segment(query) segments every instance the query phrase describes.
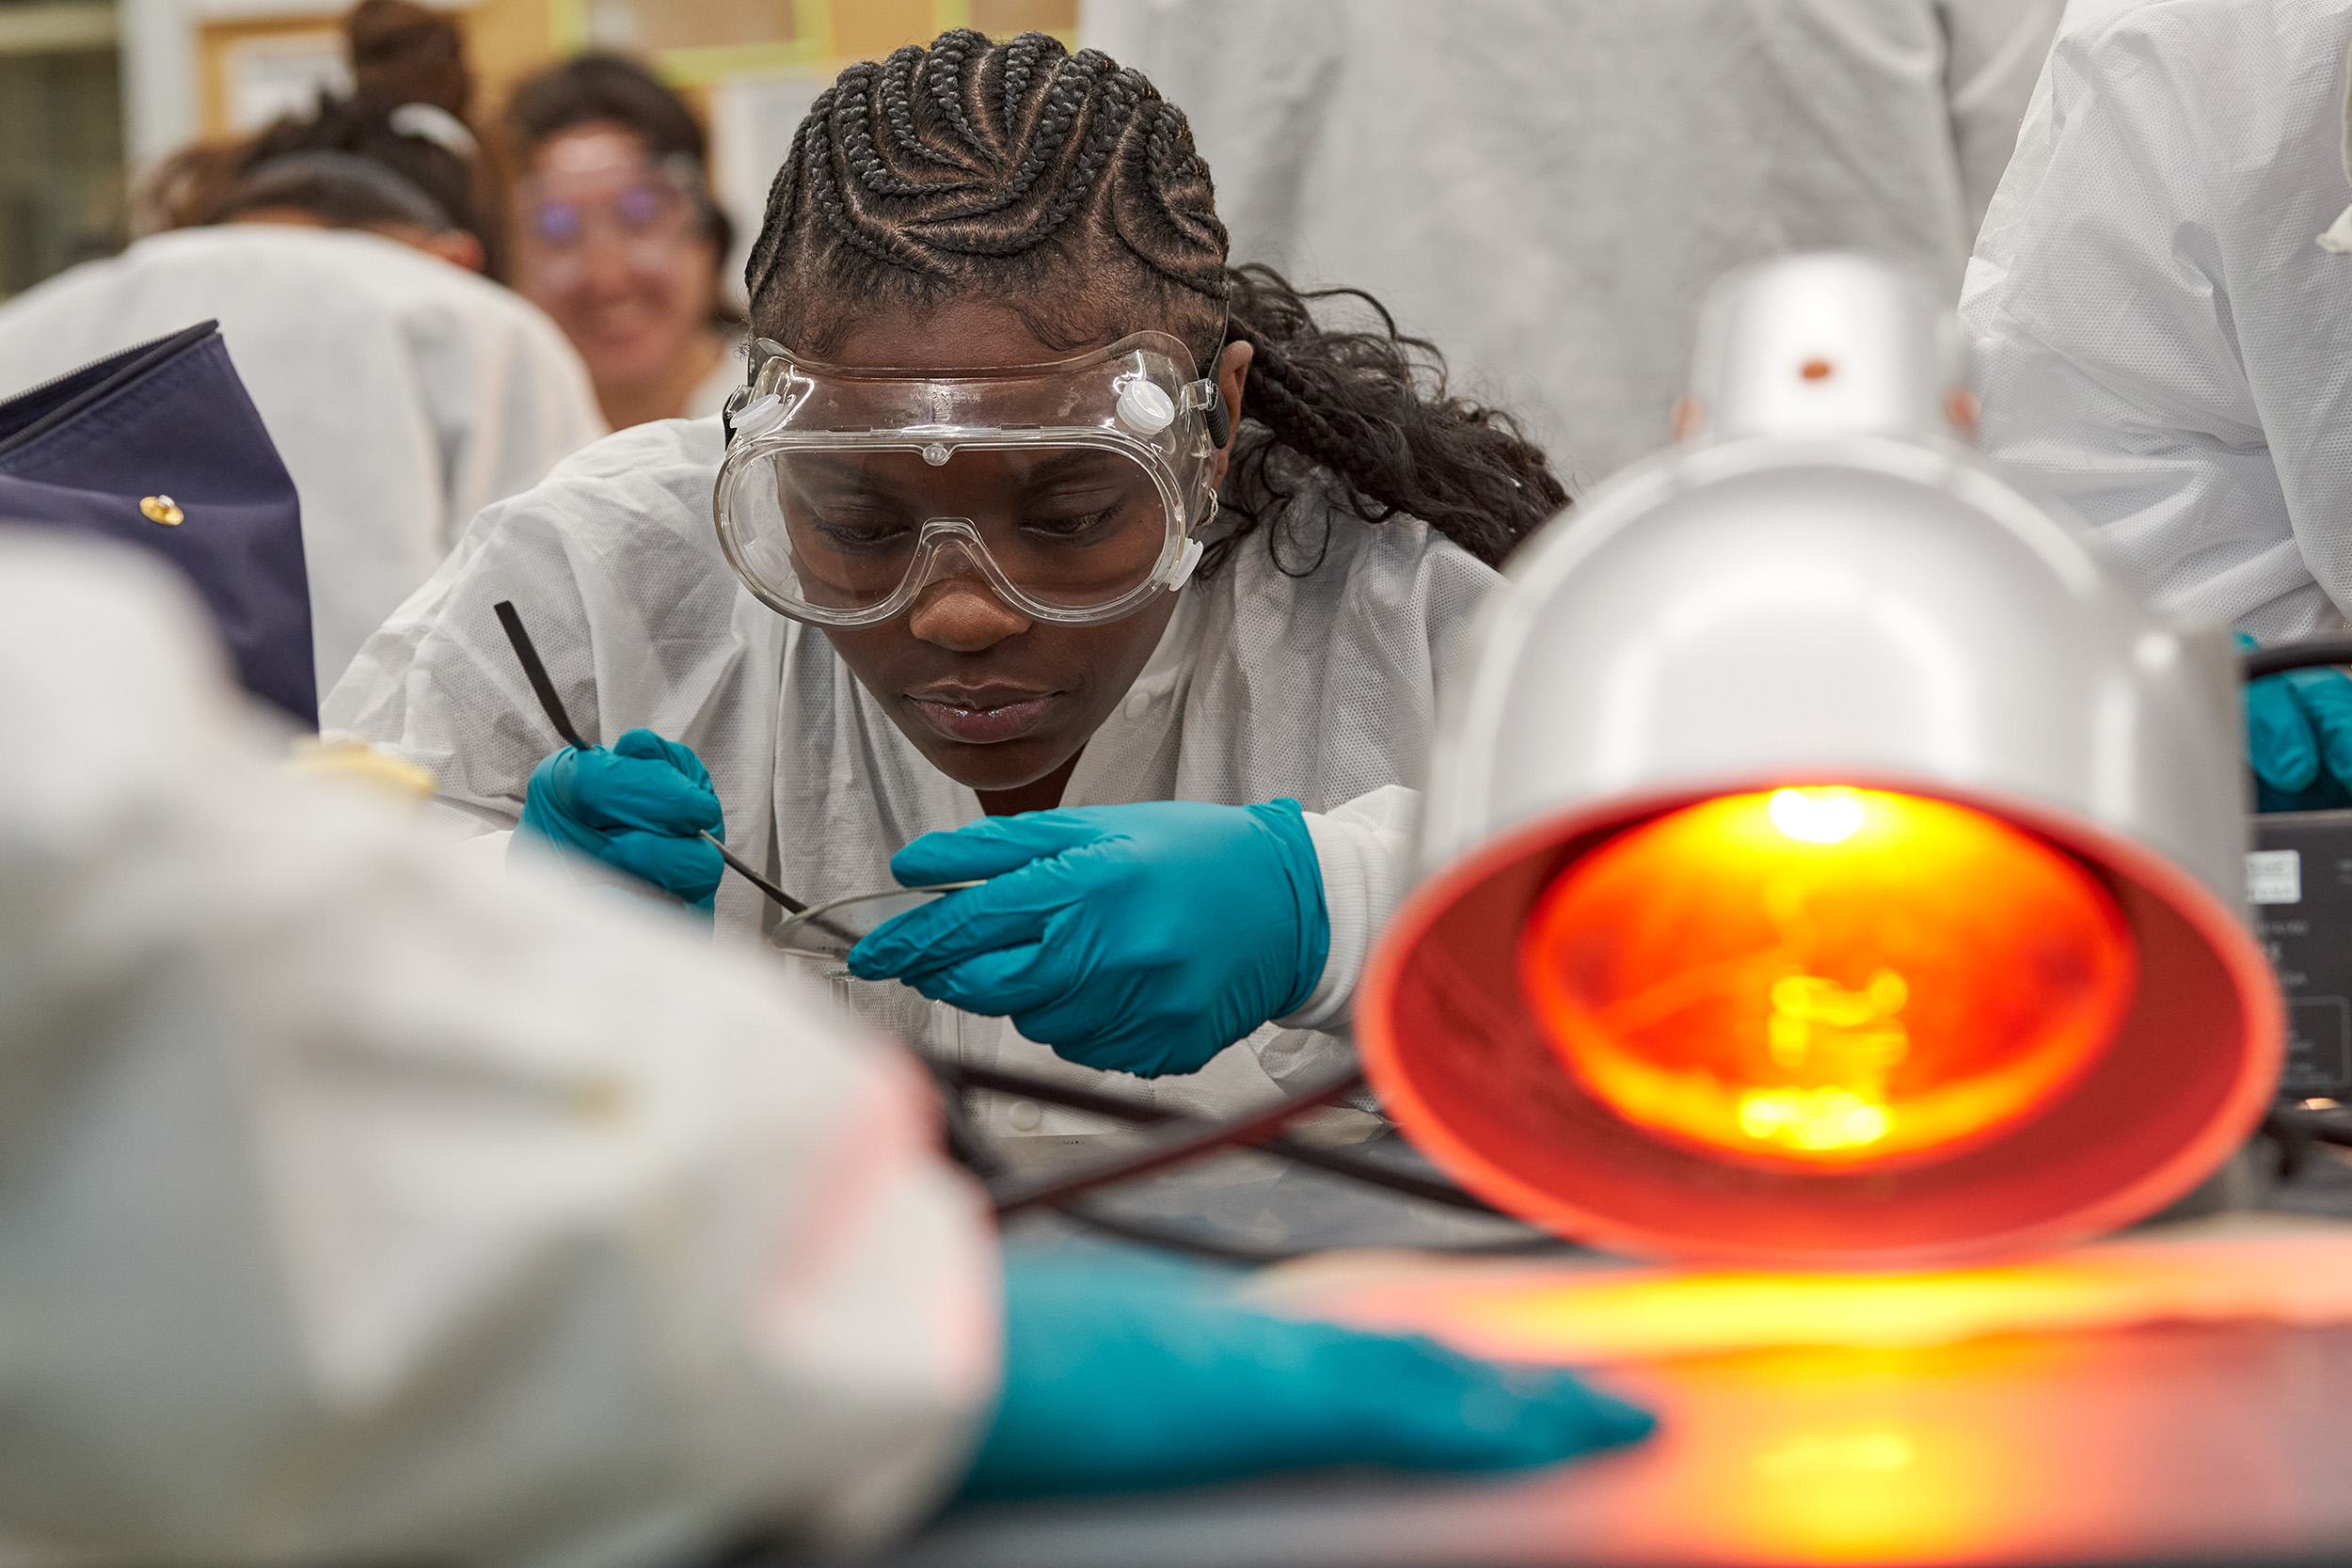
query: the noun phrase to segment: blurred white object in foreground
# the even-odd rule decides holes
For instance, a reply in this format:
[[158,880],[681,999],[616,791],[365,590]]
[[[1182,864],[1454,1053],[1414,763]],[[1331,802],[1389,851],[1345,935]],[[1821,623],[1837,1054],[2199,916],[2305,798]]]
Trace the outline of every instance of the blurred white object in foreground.
[[588,908],[567,889],[449,862],[365,799],[286,777],[256,750],[187,599],[143,560],[0,532],[0,1539],[88,1560],[221,1564],[402,1560],[578,1568],[689,1561],[747,1526],[771,1522],[792,1539],[854,1543],[906,1522],[953,1481],[989,1393],[997,1337],[993,1247],[976,1196],[935,1161],[914,1071],[772,970],[709,950],[707,936],[659,913]]

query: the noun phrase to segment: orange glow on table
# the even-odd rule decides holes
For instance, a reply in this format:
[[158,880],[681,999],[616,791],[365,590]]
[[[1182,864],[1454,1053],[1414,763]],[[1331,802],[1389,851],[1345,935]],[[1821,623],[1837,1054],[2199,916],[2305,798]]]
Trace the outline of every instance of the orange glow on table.
[[1248,1298],[1260,1307],[1381,1333],[1426,1335],[1466,1354],[1508,1363],[1563,1366],[1659,1414],[1659,1432],[1637,1447],[1521,1481],[1367,1516],[1360,1494],[1343,1501],[1359,1548],[1330,1560],[1796,1564],[2156,1560],[2352,1555],[2352,1504],[2344,1400],[2352,1354],[2352,1224],[2281,1216],[2234,1216],[2158,1229],[1992,1267],[1876,1276],[1660,1269],[1597,1259],[1477,1260],[1400,1253],[1327,1254],[1257,1275]]
[[2352,1323],[2352,1225],[2274,1216],[2235,1218],[1992,1265],[1918,1274],[1836,1274],[1632,1267],[1598,1259],[1568,1264],[1435,1259],[1408,1253],[1332,1254],[1262,1275],[1257,1299],[1281,1311],[1337,1320],[1375,1332],[1428,1334],[1470,1354],[1507,1362],[1567,1365],[1630,1364],[1790,1347],[1912,1349],[2013,1333],[2082,1334],[2162,1323],[2264,1322],[2306,1326]]
[[1980,811],[1904,794],[1828,786],[1724,796],[1674,812],[1623,833],[1567,867],[1540,896],[1519,944],[1520,982],[1560,1060],[1593,1094],[1630,1122],[1677,1141],[1766,1166],[1858,1170],[1943,1153],[2020,1121],[2054,1097],[2113,1040],[2130,1006],[2137,970],[2135,945],[2116,902],[2093,875],[2062,851]]

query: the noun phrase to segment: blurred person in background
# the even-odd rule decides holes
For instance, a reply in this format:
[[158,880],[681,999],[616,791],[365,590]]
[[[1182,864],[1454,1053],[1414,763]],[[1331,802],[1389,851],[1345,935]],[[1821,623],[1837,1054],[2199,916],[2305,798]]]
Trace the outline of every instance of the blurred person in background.
[[[2352,0],[2088,0],[2072,8],[1971,262],[1963,308],[1985,399],[1984,447],[2076,509],[2142,593],[2174,614],[2270,642],[2344,633],[2352,611],[2352,103],[2346,101]],[[2249,750],[2265,810],[2352,806],[2352,683],[2329,668],[2257,680],[2249,688]]]
[[584,371],[560,332],[531,305],[477,274],[498,248],[498,205],[471,133],[457,112],[467,89],[453,25],[406,0],[366,0],[348,22],[358,86],[350,98],[323,96],[310,114],[287,117],[237,145],[192,150],[167,162],[151,189],[156,211],[176,227],[138,241],[119,256],[81,265],[0,306],[0,396],[22,390],[103,356],[212,318],[220,321],[225,342],[300,494],[319,691],[328,690],[366,637],[432,572],[475,511],[533,483],[561,458],[604,432]]
[[515,285],[561,325],[585,361],[607,420],[615,430],[654,420],[714,415],[741,380],[742,319],[727,303],[722,270],[731,246],[732,226],[709,192],[705,135],[687,104],[643,68],[614,55],[590,55],[548,70],[517,87],[503,117],[517,177],[514,193]]
[[[322,93],[311,113],[283,117],[254,135],[227,143],[199,144],[168,158],[146,180],[136,197],[143,227],[154,230],[241,220],[369,229],[418,245],[475,272],[495,272],[501,257],[499,182],[475,138],[469,117],[472,84],[457,29],[449,19],[409,0],[363,0],[344,20],[354,87],[347,98]],[[269,199],[271,165],[298,156],[314,170],[341,171],[343,185],[368,190],[276,203]],[[331,171],[314,177],[321,187],[333,182]]]
[[681,918],[453,861],[374,800],[293,778],[267,761],[271,732],[233,703],[187,592],[149,560],[0,527],[0,722],[13,744],[0,784],[0,1533],[24,1560],[215,1564],[437,1563],[491,1568],[668,1568],[741,1559],[729,1545],[856,1546],[910,1528],[946,1495],[1006,1497],[1169,1485],[1319,1464],[1480,1470],[1544,1465],[1641,1437],[1650,1419],[1554,1370],[1496,1368],[1426,1342],[1265,1316],[1232,1302],[1230,1280],[1117,1254],[1035,1259],[998,1251],[983,1196],[940,1158],[923,1072],[773,961],[713,950]]
[[1376,294],[1408,330],[1444,342],[1463,385],[1525,414],[1532,436],[1566,469],[1595,479],[1667,442],[1705,289],[1734,266],[1787,250],[1845,247],[1897,261],[1956,297],[1969,247],[2007,158],[2059,12],[2061,0],[1488,0],[1445,7],[1403,0],[1084,0],[1081,39],[1142,70],[1188,112],[1201,153],[1217,171],[1219,201],[1238,260],[1270,262],[1306,283],[1336,278]]

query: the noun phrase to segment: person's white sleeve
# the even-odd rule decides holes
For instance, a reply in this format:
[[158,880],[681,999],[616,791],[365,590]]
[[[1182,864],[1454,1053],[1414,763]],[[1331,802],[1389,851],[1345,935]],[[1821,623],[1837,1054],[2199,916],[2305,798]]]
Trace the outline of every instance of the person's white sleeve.
[[1404,785],[1386,785],[1327,813],[1303,815],[1322,872],[1329,930],[1329,948],[1322,977],[1301,1008],[1274,1022],[1287,1029],[1327,1030],[1345,1024],[1351,1017],[1357,985],[1372,947],[1404,896],[1409,882],[1410,837],[1419,803],[1419,793]]
[[[2229,27],[2260,28],[2256,7],[2233,24],[2221,8],[2134,7],[2105,0],[2075,6],[2053,53],[1969,266],[1962,305],[1982,397],[1984,450],[2073,507],[2097,532],[2104,550],[2159,608],[2189,621],[2238,625],[2263,638],[2303,635],[2335,619],[2304,558],[2242,346],[2306,325],[2272,322],[2243,291],[2315,246],[2286,212],[2265,220],[2295,243],[2250,267],[2231,205],[2239,167],[2276,163],[2289,150],[2265,143],[2268,115],[2249,117],[2247,104],[2285,90],[2268,62],[2275,46]],[[2333,515],[2307,520],[2321,531],[2342,529]]]
[[531,878],[454,863],[373,807],[287,778],[257,758],[184,595],[151,564],[41,541],[0,541],[0,727],[11,740],[0,795],[0,1529],[43,1560],[256,1564],[413,1561],[543,1568],[674,1568],[760,1528],[798,1544],[857,1544],[909,1523],[955,1483],[992,1391],[999,1330],[993,1245],[978,1195],[933,1155],[928,1090],[906,1058],[832,1013],[816,990],[657,911],[601,909]]
[[558,327],[528,302],[501,289],[496,294],[437,302],[435,310],[420,311],[404,325],[417,380],[439,440],[445,490],[436,562],[484,506],[533,487],[561,460],[607,434],[586,369]]

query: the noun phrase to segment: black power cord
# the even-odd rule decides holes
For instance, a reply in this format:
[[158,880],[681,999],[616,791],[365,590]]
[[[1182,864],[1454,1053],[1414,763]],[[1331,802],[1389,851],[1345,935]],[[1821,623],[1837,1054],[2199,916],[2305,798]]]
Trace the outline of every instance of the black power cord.
[[2352,664],[2352,635],[2299,641],[2272,647],[2249,650],[2241,656],[2243,678],[2249,680],[2305,668]]
[[1363,1085],[1362,1069],[1352,1065],[1266,1107],[1220,1122],[1182,1121],[1166,1129],[1141,1148],[1077,1167],[992,1187],[991,1195],[1000,1219],[1034,1206],[1052,1206],[1105,1186],[1118,1184],[1216,1151],[1256,1144],[1307,1112],[1323,1107]]
[[[1180,1120],[1170,1113],[1117,1101],[1111,1097],[1001,1069],[951,1066],[924,1056],[939,1088],[948,1153],[985,1181],[1000,1180],[1007,1168],[989,1140],[973,1126],[964,1097],[973,1088],[1009,1093],[1140,1123]],[[1049,1206],[1063,1218],[1085,1228],[1125,1241],[1200,1257],[1216,1262],[1256,1267],[1290,1261],[1326,1249],[1310,1247],[1281,1247],[1203,1234],[1189,1227],[1119,1214],[1080,1199],[1065,1199]],[[1436,1249],[1464,1255],[1502,1255],[1565,1245],[1548,1233],[1531,1229],[1525,1236]],[[1371,1183],[1438,1198],[1403,1186],[1414,1180],[1405,1173],[1375,1172]],[[1457,1192],[1453,1196],[1463,1207],[1478,1201]],[[1342,1173],[1368,1180],[1359,1169]]]
[[[1232,1264],[1262,1266],[1285,1261],[1300,1255],[1294,1251],[1199,1236],[1179,1228],[1104,1213],[1090,1205],[1072,1203],[1059,1206],[1057,1212],[1075,1224],[1123,1240]],[[965,1085],[938,1063],[925,1056],[938,1085],[946,1145],[949,1154],[985,1182],[1003,1178],[1006,1166],[988,1139],[973,1126],[965,1101]]]
[[[1516,1218],[1448,1181],[1391,1168],[1382,1162],[1299,1141],[1277,1132],[1249,1145],[1256,1151],[1422,1200],[1488,1216]],[[1014,1072],[960,1065],[934,1067],[943,1080],[968,1088],[1009,1094],[1139,1125],[1161,1125],[1187,1120],[1177,1114],[1155,1107],[1133,1103],[1105,1094]]]

